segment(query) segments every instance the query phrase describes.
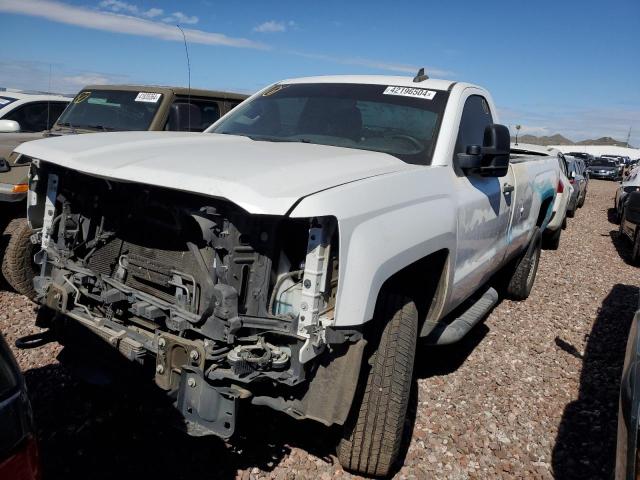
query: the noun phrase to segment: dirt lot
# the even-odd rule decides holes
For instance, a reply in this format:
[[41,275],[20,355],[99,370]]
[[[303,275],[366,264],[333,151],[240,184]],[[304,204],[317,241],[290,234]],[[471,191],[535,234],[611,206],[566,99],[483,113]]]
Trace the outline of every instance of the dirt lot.
[[[421,348],[417,359],[415,392],[407,424],[411,439],[396,478],[609,478],[614,460],[618,386],[628,328],[639,299],[640,269],[627,264],[629,246],[617,236],[617,226],[610,221],[616,183],[592,180],[587,201],[563,234],[559,251],[544,251],[533,293],[526,302],[503,301],[460,345],[444,348]],[[104,478],[215,479],[235,478],[323,479],[351,477],[338,466],[333,451],[336,433],[311,422],[302,423],[263,408],[241,409],[237,436],[227,443],[214,438],[190,438],[175,430],[168,420],[175,412],[152,386],[139,382],[124,389],[89,387],[77,381],[54,359],[60,348],[50,344],[42,348],[15,352],[27,378],[39,429],[46,479]],[[21,335],[33,332],[34,306],[24,298],[4,291],[0,293],[0,329],[11,344]]]

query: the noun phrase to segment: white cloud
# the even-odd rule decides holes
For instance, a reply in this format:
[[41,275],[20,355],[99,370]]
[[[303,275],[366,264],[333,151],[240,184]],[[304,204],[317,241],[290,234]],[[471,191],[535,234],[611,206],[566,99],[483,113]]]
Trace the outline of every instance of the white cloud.
[[188,16],[181,12],[174,12],[161,20],[166,23],[179,24],[194,24],[198,23],[199,19],[197,16]]
[[[99,5],[104,10],[93,10],[52,0],[0,0],[0,12],[26,15],[43,18],[56,22],[85,28],[124,34],[156,38],[162,40],[183,42],[181,32],[173,25],[165,22],[190,24],[197,21],[197,17],[193,17],[177,12],[168,15],[160,8],[141,9],[135,5],[119,0],[102,0]],[[419,66],[393,63],[358,57],[343,57],[286,50],[281,53],[338,64],[365,67],[369,69],[393,72],[404,74],[416,74]],[[209,45],[269,50],[270,46],[244,38],[229,37],[223,34],[189,28],[184,30],[188,42]],[[279,21],[271,20],[256,27],[255,31],[274,32],[298,28],[297,22],[291,21]],[[426,71],[430,77],[447,77],[455,74],[445,70],[427,67]]]
[[148,18],[154,18],[159,16],[163,14],[164,13],[163,9],[155,8],[151,8],[145,12],[144,15]]
[[[49,91],[49,71],[50,65],[42,62],[8,61],[0,61],[0,86],[12,88],[43,91]],[[132,81],[128,76],[98,72],[70,70],[58,64],[52,66],[51,77],[51,92],[74,94],[82,87],[91,84],[101,84],[128,83]]]
[[267,33],[285,32],[287,29],[287,25],[285,22],[272,20],[271,21],[267,21],[253,28],[254,32]]
[[151,8],[147,10],[143,10],[135,5],[119,0],[103,0],[99,3],[99,7],[103,9],[118,13],[123,12],[135,16],[149,18],[154,18],[163,14],[165,12],[161,9],[155,8]]
[[[420,67],[406,64],[398,64],[358,57],[339,57],[322,54],[307,53],[298,51],[288,51],[287,53],[305,58],[319,60],[346,65],[360,66],[374,69],[406,74],[416,74]],[[453,72],[429,67],[425,67],[426,74],[432,77],[450,77],[455,75]]]
[[[47,19],[52,21],[86,28],[125,34],[157,38],[170,41],[182,41],[182,34],[175,26],[149,19],[113,12],[97,11],[49,0],[0,0],[0,12],[28,15]],[[184,29],[188,42],[203,44],[256,49],[269,49],[266,45],[246,39],[230,37],[223,34],[193,29]],[[158,9],[152,10],[152,14],[156,14]],[[186,17],[189,21],[194,17]]]

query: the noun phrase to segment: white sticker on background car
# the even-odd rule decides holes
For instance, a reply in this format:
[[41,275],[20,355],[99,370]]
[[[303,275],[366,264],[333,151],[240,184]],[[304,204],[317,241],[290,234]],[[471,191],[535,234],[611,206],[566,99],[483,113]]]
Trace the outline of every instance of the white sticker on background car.
[[157,103],[161,96],[161,93],[139,92],[136,97],[134,101],[138,102]]
[[396,86],[388,86],[383,93],[385,95],[392,95],[409,97],[426,99],[427,100],[431,100],[435,97],[436,93],[435,91],[419,88]]

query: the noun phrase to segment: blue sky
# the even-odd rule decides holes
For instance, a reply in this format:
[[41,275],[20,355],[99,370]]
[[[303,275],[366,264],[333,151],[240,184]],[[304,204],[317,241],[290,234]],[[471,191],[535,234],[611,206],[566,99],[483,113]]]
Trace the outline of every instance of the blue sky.
[[180,23],[187,33],[192,67],[192,86],[250,92],[285,77],[328,74],[411,74],[423,65],[431,76],[478,83],[491,90],[504,124],[522,124],[522,132],[541,134],[561,133],[574,140],[606,135],[624,140],[632,126],[631,144],[640,144],[640,0],[588,1],[502,1],[434,2],[413,0],[401,1],[263,1],[224,2],[220,0],[165,1],[161,0],[64,0],[0,0],[0,86],[47,90],[51,65],[53,90],[74,92],[87,83],[134,82],[185,86],[187,80],[184,49],[176,23]]

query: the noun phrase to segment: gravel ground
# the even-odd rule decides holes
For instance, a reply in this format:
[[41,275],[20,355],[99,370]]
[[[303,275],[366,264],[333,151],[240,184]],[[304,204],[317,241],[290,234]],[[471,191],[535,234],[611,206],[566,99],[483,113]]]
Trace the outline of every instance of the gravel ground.
[[[629,246],[617,236],[617,226],[610,221],[616,184],[595,180],[590,183],[588,200],[563,233],[559,251],[544,251],[532,296],[525,302],[503,301],[461,344],[444,348],[420,348],[417,361],[415,392],[407,421],[411,441],[406,445],[403,463],[395,478],[610,478],[614,460],[618,386],[628,329],[639,299],[640,269],[628,264]],[[337,432],[309,422],[299,422],[266,409],[241,408],[237,436],[227,443],[214,438],[188,438],[170,426],[167,418],[175,414],[162,395],[150,385],[134,384],[125,389],[89,387],[76,381],[55,359],[60,347],[50,344],[37,349],[15,352],[27,379],[38,425],[46,480],[62,478],[173,478],[312,479],[353,478],[338,466],[333,450]],[[33,332],[34,306],[22,296],[0,291],[0,329],[12,345],[17,337]]]

